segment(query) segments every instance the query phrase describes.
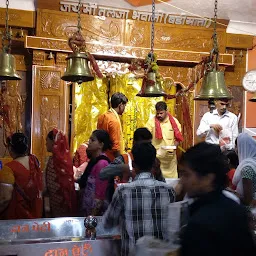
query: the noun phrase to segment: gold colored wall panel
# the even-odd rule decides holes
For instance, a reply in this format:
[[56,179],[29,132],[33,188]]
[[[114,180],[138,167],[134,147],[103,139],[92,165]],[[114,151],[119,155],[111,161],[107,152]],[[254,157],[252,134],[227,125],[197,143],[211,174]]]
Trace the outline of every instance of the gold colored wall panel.
[[149,48],[150,46],[150,34],[151,28],[150,23],[131,20],[126,20],[125,32],[125,45],[135,47],[144,47]]
[[[35,26],[35,12],[33,11],[29,11],[13,9],[9,9],[9,26],[23,27],[30,28],[34,28]],[[0,25],[5,25],[6,9],[4,8],[0,8]]]
[[[150,22],[110,18],[111,17],[98,18],[100,17],[89,15],[81,15],[82,28],[82,32],[85,38],[86,42],[95,44],[102,44],[107,43],[111,45],[120,46],[128,46],[148,48],[150,44],[151,37],[150,32]],[[181,26],[180,27],[170,24],[166,24],[156,23],[155,28],[155,48],[170,50],[181,50],[201,52],[209,52],[212,48],[212,29],[208,29],[195,27]],[[37,15],[37,36],[42,37],[51,38],[66,39],[76,30],[77,22],[77,14],[64,12],[38,9]],[[219,44],[220,52],[224,53],[226,45],[226,33],[225,29],[218,29]]]
[[247,54],[246,50],[233,50],[229,49],[228,52],[234,55],[234,67],[230,68],[227,68],[225,72],[225,81],[227,86],[242,86],[242,79],[246,72],[246,54]]
[[[120,58],[124,61],[130,61],[131,58],[140,58],[144,59],[149,52],[150,48],[135,47],[125,46],[106,44],[102,43],[102,44],[87,43],[87,48],[90,53],[96,55],[100,58],[108,58],[108,60],[113,60],[114,56]],[[168,62],[176,62],[185,64],[190,63],[193,65],[200,62],[203,57],[209,56],[209,52],[203,52],[183,51],[179,50],[157,49],[155,48],[154,50],[157,55],[158,60],[162,60]],[[66,40],[60,39],[46,38],[31,36],[26,37],[25,47],[32,49],[39,49],[47,51],[53,51],[72,52],[69,48]],[[233,54],[220,54],[219,59],[219,64],[229,66],[233,65]]]
[[[190,51],[205,52],[209,52],[212,48],[212,39],[211,41],[212,34],[212,30],[199,28],[178,28],[177,26],[171,25],[155,24],[155,48],[162,49],[183,50]],[[218,35],[219,49],[221,53],[225,52],[226,36],[226,32],[222,29],[218,29]],[[148,40],[150,40],[150,35],[145,35],[148,36]]]
[[[94,16],[81,15],[82,33],[86,41],[86,42],[101,43],[105,43],[119,45],[123,45],[124,42],[125,20],[119,20],[112,18],[100,19]],[[37,26],[37,30],[36,32],[37,36],[51,38],[68,39],[77,29],[77,14],[73,13],[64,13],[55,11],[45,10],[38,10]]]
[[226,47],[230,48],[239,49],[252,49],[253,45],[253,36],[248,35],[244,35],[234,34],[227,33],[227,38]]
[[31,149],[32,153],[36,155],[41,163],[42,168],[46,167],[45,166],[45,159],[48,154],[46,151],[46,138],[48,133],[51,129],[55,127],[64,131],[65,133],[67,130],[67,111],[68,101],[67,86],[60,78],[63,73],[63,69],[54,67],[33,66],[33,84],[32,91],[33,95],[32,100],[32,109],[33,109],[31,125],[31,139],[32,137]]

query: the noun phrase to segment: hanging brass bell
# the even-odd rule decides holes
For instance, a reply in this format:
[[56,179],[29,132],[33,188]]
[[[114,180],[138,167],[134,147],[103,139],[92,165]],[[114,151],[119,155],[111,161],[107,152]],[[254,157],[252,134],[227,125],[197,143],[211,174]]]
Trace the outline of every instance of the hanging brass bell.
[[193,99],[197,100],[201,100],[218,99],[231,99],[233,98],[229,92],[226,86],[224,76],[224,72],[214,70],[209,72],[204,76],[201,89],[199,95],[198,95]]
[[83,82],[91,81],[94,80],[94,76],[91,73],[90,69],[88,65],[88,59],[86,54],[82,53],[72,53],[66,58],[67,62],[67,66],[66,71],[62,77],[61,78],[62,80],[72,82],[77,82],[79,85]]
[[256,102],[256,91],[251,99],[249,99],[249,101],[254,102]]
[[156,73],[152,72],[149,72],[147,75],[147,80],[145,86],[142,86],[142,88],[138,94],[135,96],[144,97],[156,97],[167,96],[167,95],[162,88],[161,83],[162,82],[157,81],[156,77]]
[[0,54],[0,80],[21,80],[20,76],[16,73],[16,63],[15,58],[13,55],[3,52],[1,53]]

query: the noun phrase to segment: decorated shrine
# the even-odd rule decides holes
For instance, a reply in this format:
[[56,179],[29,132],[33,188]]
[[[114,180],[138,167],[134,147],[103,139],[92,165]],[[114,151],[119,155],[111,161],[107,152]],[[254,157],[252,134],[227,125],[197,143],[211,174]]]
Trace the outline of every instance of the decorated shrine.
[[[31,152],[37,155],[43,164],[47,153],[44,147],[47,133],[53,127],[58,127],[69,135],[72,152],[82,143],[87,141],[91,132],[95,129],[98,116],[109,108],[109,100],[113,92],[123,92],[128,98],[127,108],[122,118],[126,150],[131,149],[133,132],[136,128],[144,126],[148,119],[154,115],[154,104],[160,100],[166,100],[171,114],[177,117],[180,121],[186,138],[180,147],[185,150],[197,140],[193,131],[197,127],[202,116],[208,110],[208,103],[203,101],[194,101],[194,96],[199,92],[201,79],[200,75],[203,58],[208,56],[212,48],[213,21],[209,19],[175,15],[158,12],[155,19],[155,38],[154,51],[157,57],[159,72],[163,78],[162,85],[164,90],[170,97],[145,98],[135,97],[142,85],[141,72],[131,72],[129,68],[132,61],[136,59],[144,59],[150,50],[151,12],[124,9],[94,4],[83,3],[81,14],[81,30],[88,50],[95,58],[103,77],[81,84],[65,82],[61,78],[65,72],[67,56],[71,51],[66,40],[76,31],[78,3],[66,1],[55,0],[50,3],[39,0],[36,12],[30,11],[18,11],[14,9],[9,9],[9,24],[12,37],[12,52],[16,60],[16,69],[23,80],[14,82],[9,87],[3,80],[1,88],[1,153],[2,158],[9,157],[4,145],[9,132],[22,131],[31,136]],[[247,62],[246,58],[247,50],[253,48],[253,36],[227,33],[226,26],[229,20],[218,20],[217,31],[219,50],[219,65],[221,70],[225,72],[225,81],[233,97],[231,108],[233,112],[238,114],[243,112],[243,101],[241,81],[246,71]],[[5,10],[3,7],[0,11],[1,17],[1,32],[4,33],[5,15]],[[147,4],[147,1],[128,1],[134,6]]]

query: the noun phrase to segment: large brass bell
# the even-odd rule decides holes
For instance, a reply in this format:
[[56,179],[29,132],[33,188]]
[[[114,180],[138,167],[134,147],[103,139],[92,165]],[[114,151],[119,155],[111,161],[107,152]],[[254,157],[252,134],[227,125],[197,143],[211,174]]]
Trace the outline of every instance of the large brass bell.
[[249,99],[249,101],[254,102],[256,102],[256,91],[251,99]]
[[16,63],[15,58],[13,55],[3,52],[1,53],[0,54],[0,80],[21,80],[20,76],[16,73]]
[[94,80],[94,76],[91,73],[90,69],[88,65],[88,59],[86,54],[82,53],[72,53],[66,58],[67,62],[67,66],[66,71],[62,77],[60,78],[65,81],[76,82],[80,84],[83,82],[91,81]]
[[[167,95],[162,88],[161,83],[157,81],[156,77],[156,73],[152,72],[149,72],[147,75],[147,80],[145,86],[142,86],[142,88],[138,94],[135,96],[144,97],[156,97],[167,96]],[[155,83],[153,83],[149,81],[153,81]]]
[[195,96],[195,100],[200,100],[219,99],[231,99],[233,98],[229,92],[226,86],[224,76],[224,72],[220,71],[212,70],[214,71],[209,72],[204,76],[201,89],[199,95]]

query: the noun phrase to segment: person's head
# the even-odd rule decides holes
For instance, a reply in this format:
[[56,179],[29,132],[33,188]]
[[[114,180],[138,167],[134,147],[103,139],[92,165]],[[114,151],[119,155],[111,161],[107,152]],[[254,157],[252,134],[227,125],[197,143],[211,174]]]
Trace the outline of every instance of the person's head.
[[223,152],[224,154],[227,158],[230,170],[231,169],[236,169],[239,163],[238,156],[235,150],[227,150]]
[[55,137],[54,132],[52,129],[48,134],[46,140],[46,147],[48,152],[53,152],[54,141]]
[[214,102],[217,110],[220,116],[221,115],[222,115],[226,113],[227,109],[227,108],[229,105],[229,100],[227,99],[217,99],[219,100],[215,100]]
[[69,152],[69,145],[67,136],[60,130],[56,128],[53,128],[48,134],[46,138],[46,145],[47,151],[53,153],[54,155],[57,151],[60,154],[65,154],[68,150]]
[[143,127],[144,128],[139,128],[135,130],[133,140],[133,145],[137,143],[152,142],[152,135],[151,133],[147,128]]
[[248,158],[254,159],[256,162],[256,141],[253,137],[246,133],[241,133],[237,138],[236,142],[237,144],[237,149],[239,161],[240,162]]
[[188,149],[182,156],[180,161],[181,169],[181,183],[189,197],[199,197],[209,192],[216,191],[220,191],[226,187],[227,181],[227,175],[226,175],[229,170],[228,165],[226,158],[221,151],[219,145],[209,144],[205,142],[202,142]]
[[143,143],[138,143],[133,145],[132,151],[134,162],[133,160],[133,165],[136,173],[143,171],[151,172],[153,165],[155,162],[156,154],[156,150],[154,146],[151,143],[147,142]]
[[88,147],[86,151],[89,158],[96,157],[103,152],[104,152],[107,150],[112,148],[112,143],[109,134],[104,130],[95,130],[94,132],[93,130],[91,137],[90,136]]
[[215,108],[216,108],[215,103],[213,99],[209,99],[208,102],[208,107],[211,114]]
[[122,115],[125,109],[126,105],[128,101],[127,97],[122,93],[118,92],[114,93],[111,97],[111,107],[116,110],[116,112],[120,115]]
[[161,101],[159,102],[157,102],[155,106],[156,112],[156,118],[161,122],[166,118],[168,113],[167,110],[167,104],[165,102]]
[[28,148],[28,138],[22,133],[14,133],[12,136],[8,137],[7,141],[8,149],[9,152],[11,157],[15,159],[15,158],[19,157],[24,156],[27,154]]

